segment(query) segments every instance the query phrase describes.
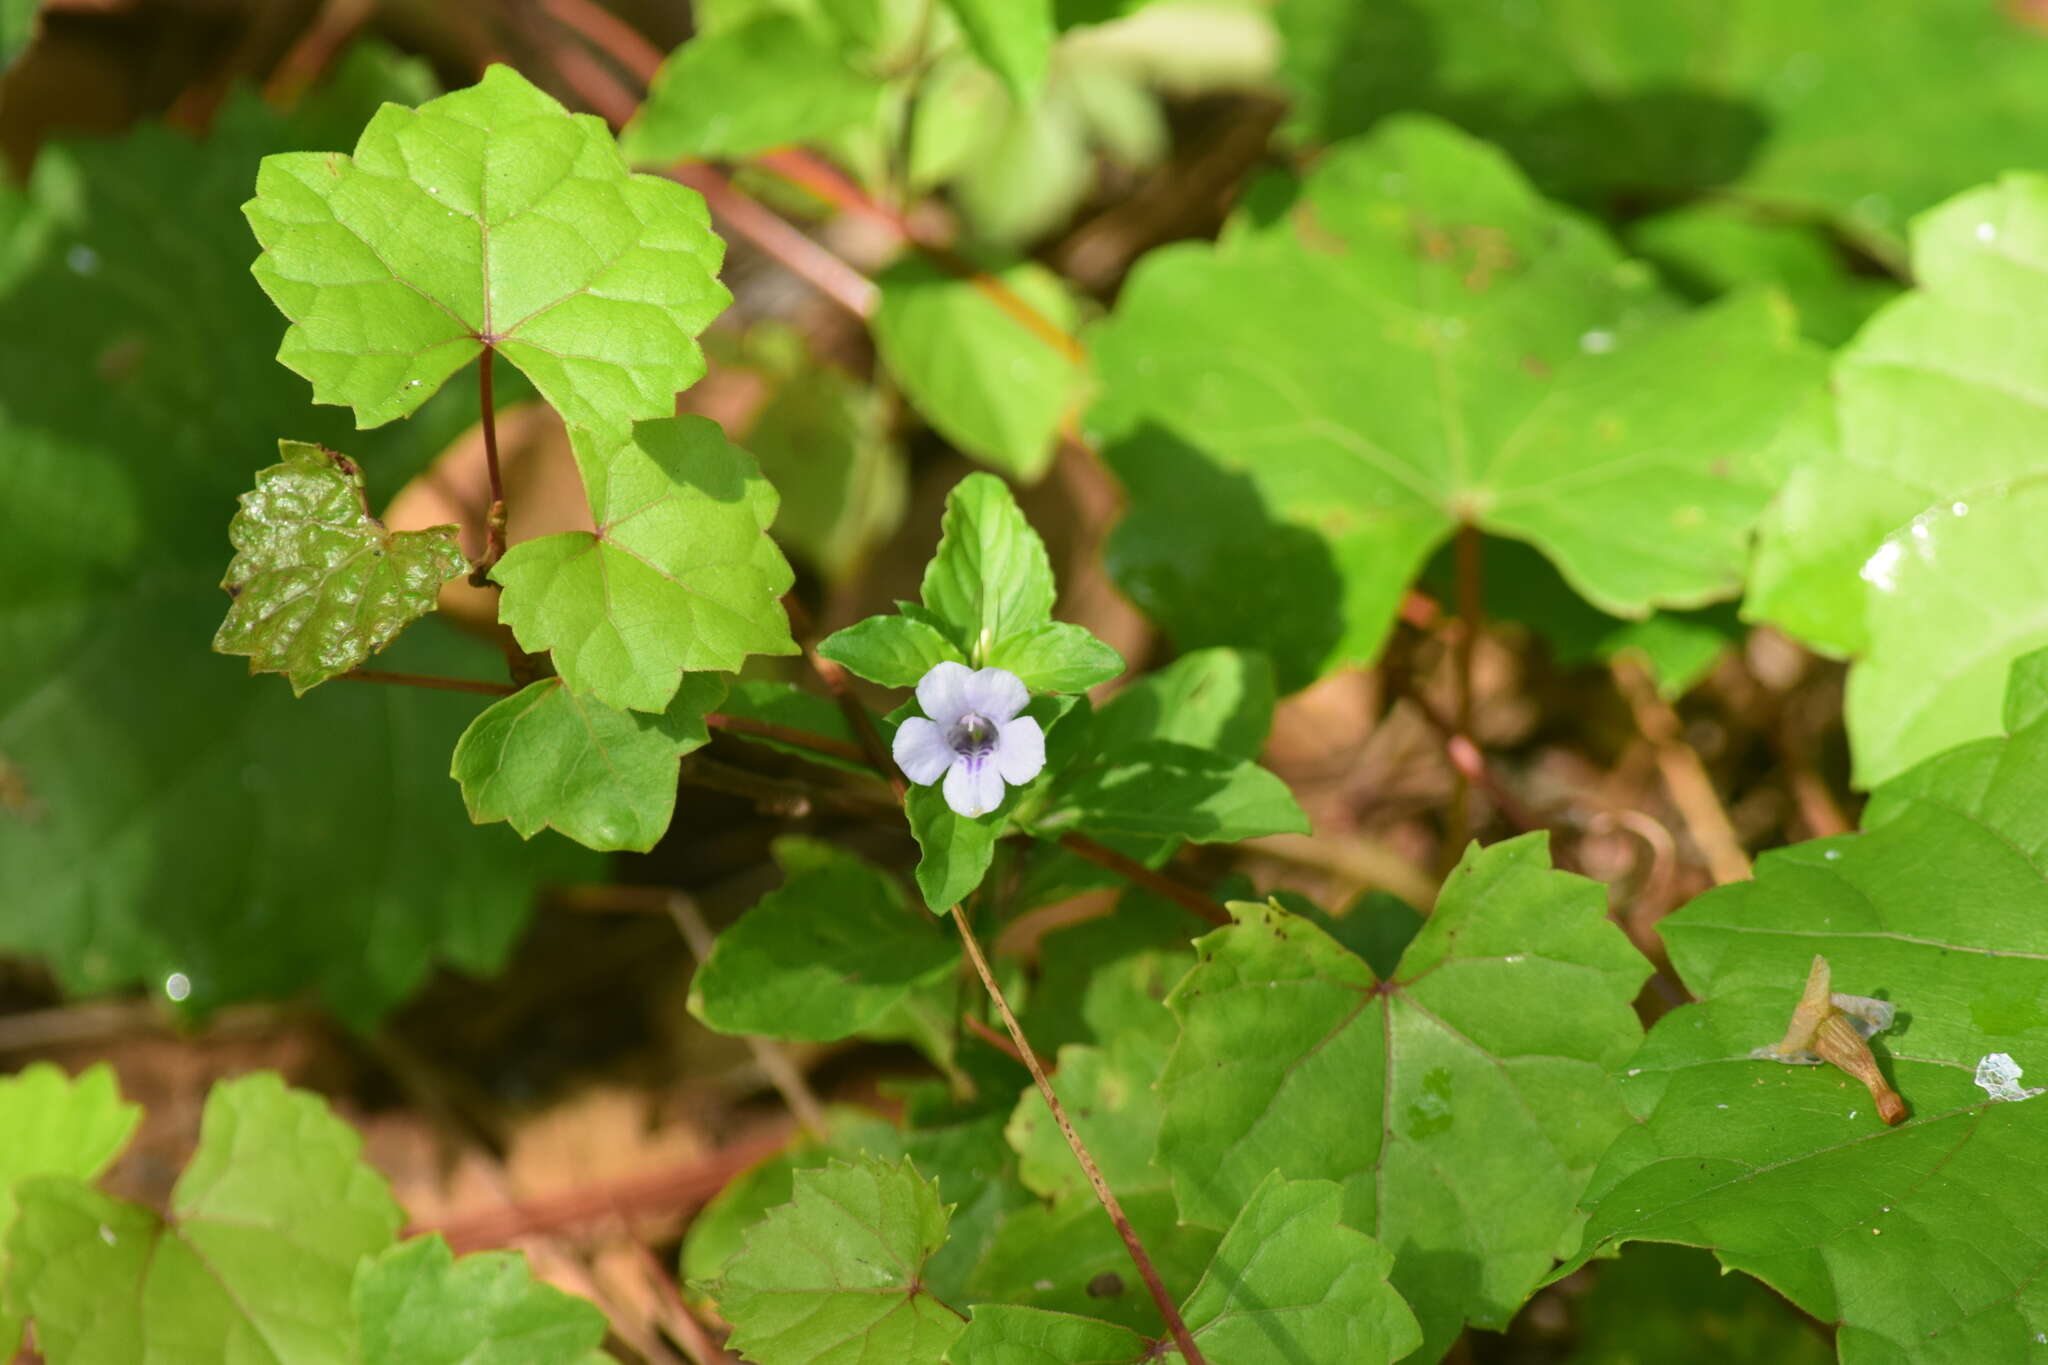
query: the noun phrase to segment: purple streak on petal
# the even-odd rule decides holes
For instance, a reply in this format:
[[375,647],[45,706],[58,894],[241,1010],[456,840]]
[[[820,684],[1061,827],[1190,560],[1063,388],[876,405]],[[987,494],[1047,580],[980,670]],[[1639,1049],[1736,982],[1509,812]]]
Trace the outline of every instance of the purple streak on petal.
[[1028,691],[1014,674],[1000,668],[988,667],[972,673],[964,685],[963,692],[968,709],[998,723],[1007,721],[1018,715],[1029,701]]
[[952,661],[944,661],[933,666],[917,684],[916,693],[920,706],[928,717],[942,728],[951,728],[970,709],[965,698],[966,685],[974,674],[963,665]]
[[985,814],[999,806],[1004,796],[1004,783],[995,763],[986,759],[964,757],[954,764],[945,777],[943,792],[948,805],[958,814],[971,818]]
[[1045,763],[1045,744],[1043,731],[1036,719],[1021,717],[1001,724],[995,758],[1003,781],[1013,785],[1021,785],[1030,781],[1042,771]]
[[946,741],[944,730],[933,721],[918,717],[904,719],[895,736],[892,747],[894,760],[909,780],[918,785],[929,785],[937,781],[953,763],[956,756]]

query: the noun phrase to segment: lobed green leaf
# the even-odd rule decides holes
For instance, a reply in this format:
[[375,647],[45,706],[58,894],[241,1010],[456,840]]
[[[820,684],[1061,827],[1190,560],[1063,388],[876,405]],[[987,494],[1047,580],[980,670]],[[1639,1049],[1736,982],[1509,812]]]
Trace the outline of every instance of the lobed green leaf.
[[386,104],[365,128],[354,152],[266,156],[245,214],[263,249],[254,275],[291,323],[277,359],[312,382],[316,401],[353,407],[359,426],[372,427],[411,413],[488,345],[520,368],[570,425],[601,425],[672,414],[675,394],[701,378],[705,363],[694,339],[731,300],[715,277],[724,253],[700,196],[670,180],[629,173],[601,120],[573,114],[510,68],[494,64],[478,84],[410,109]]
[[747,453],[728,442],[714,421],[687,415],[638,423],[630,432],[575,430],[571,439],[597,525],[596,531],[558,533],[513,545],[491,574],[504,588],[499,613],[528,651],[550,650],[564,684],[614,707],[653,712],[665,711],[688,671],[736,671],[749,653],[796,654],[780,599],[793,583],[793,572],[768,534],[778,498]]
[[1431,1353],[1443,1349],[1466,1322],[1503,1326],[1551,1264],[1556,1245],[1577,1226],[1576,1204],[1596,1161],[1627,1120],[1612,1074],[1641,1034],[1629,1005],[1648,967],[1611,923],[1598,885],[1550,870],[1544,836],[1534,835],[1468,853],[1389,981],[1308,921],[1273,906],[1235,905],[1236,924],[1199,941],[1200,962],[1169,998],[1182,1030],[1160,1084],[1166,1111],[1155,1160],[1169,1172],[1184,1218],[1213,1224],[1228,1221],[1270,1174],[1339,1181],[1346,1221],[1396,1251],[1392,1280],[1421,1320]]
[[748,1233],[744,1250],[728,1264],[713,1290],[721,1312],[735,1327],[728,1345],[759,1365],[851,1365],[856,1361],[884,1359],[904,1365],[938,1365],[965,1325],[957,1314],[922,1288],[921,1270],[946,1240],[948,1216],[934,1189],[907,1160],[895,1165],[864,1155],[856,1162],[794,1172],[792,1202],[772,1211]]
[[668,829],[674,808],[680,759],[709,742],[705,718],[725,697],[725,680],[713,674],[687,674],[667,710],[659,715],[614,709],[591,697],[577,697],[557,677],[538,681],[480,713],[457,743],[451,767],[472,819],[480,824],[505,819],[524,839],[549,826],[591,849],[648,851]]

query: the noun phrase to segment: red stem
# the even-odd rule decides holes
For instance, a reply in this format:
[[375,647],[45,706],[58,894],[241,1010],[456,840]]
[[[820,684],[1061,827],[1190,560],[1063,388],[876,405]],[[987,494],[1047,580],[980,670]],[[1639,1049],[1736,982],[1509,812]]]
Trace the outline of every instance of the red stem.
[[1225,908],[1196,890],[1141,863],[1114,849],[1080,834],[1071,832],[1060,836],[1059,843],[1067,850],[1179,905],[1211,923],[1228,926],[1233,919]]

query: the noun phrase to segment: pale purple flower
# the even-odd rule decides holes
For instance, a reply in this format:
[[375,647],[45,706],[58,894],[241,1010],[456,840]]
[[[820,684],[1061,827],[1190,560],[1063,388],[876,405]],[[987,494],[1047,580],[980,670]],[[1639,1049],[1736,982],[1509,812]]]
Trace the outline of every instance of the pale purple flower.
[[896,733],[893,745],[894,760],[913,783],[927,786],[944,779],[943,792],[948,805],[961,816],[977,817],[995,809],[1002,801],[1006,784],[1021,785],[1037,776],[1045,764],[1044,734],[1037,720],[1019,715],[1029,699],[1026,688],[1012,672],[992,667],[973,670],[950,660],[933,666],[915,688],[925,716],[905,719]]

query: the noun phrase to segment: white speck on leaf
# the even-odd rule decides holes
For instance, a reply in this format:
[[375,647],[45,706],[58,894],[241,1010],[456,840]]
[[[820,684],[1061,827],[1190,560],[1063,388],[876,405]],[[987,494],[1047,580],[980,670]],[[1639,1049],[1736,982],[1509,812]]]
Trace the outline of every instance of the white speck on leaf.
[[1615,336],[1610,332],[1599,330],[1594,330],[1583,333],[1579,339],[1580,348],[1587,354],[1604,354],[1613,350],[1615,343]]
[[2017,1102],[2043,1094],[2044,1087],[2024,1088],[2019,1084],[2023,1071],[2009,1054],[1993,1053],[1985,1056],[1978,1062],[1973,1082],[1985,1091],[1991,1101]]

